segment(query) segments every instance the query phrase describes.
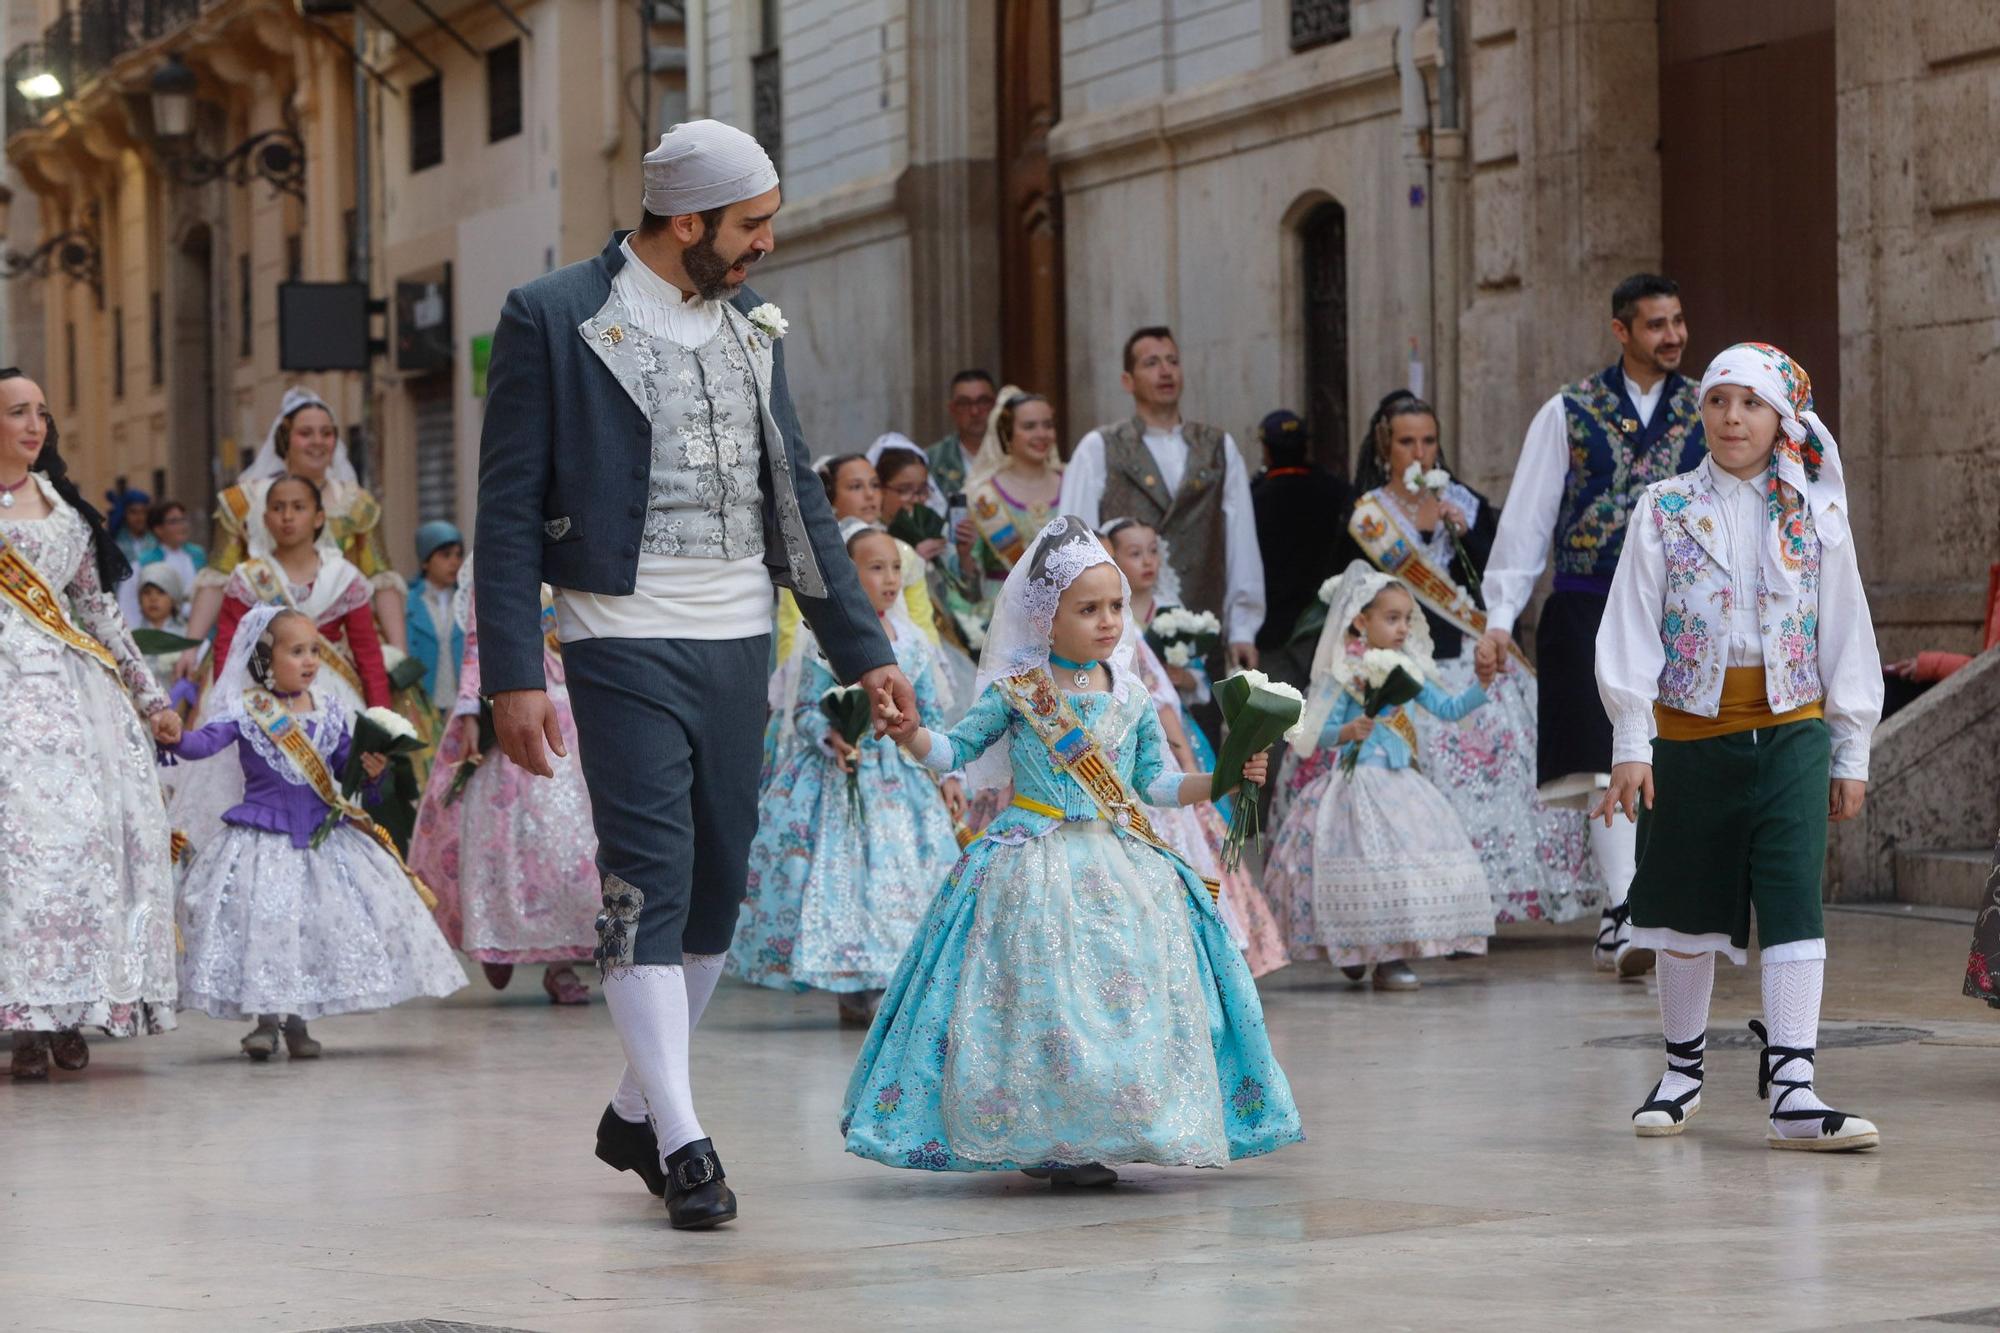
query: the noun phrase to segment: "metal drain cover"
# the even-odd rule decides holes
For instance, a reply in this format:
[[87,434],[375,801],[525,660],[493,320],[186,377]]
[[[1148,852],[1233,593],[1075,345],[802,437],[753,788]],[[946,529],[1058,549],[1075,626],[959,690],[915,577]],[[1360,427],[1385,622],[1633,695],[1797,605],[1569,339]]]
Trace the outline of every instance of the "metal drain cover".
[[[1861,1024],[1837,1026],[1822,1026],[1818,1035],[1818,1049],[1860,1047],[1910,1043],[1932,1036],[1931,1030],[1902,1026]],[[1708,1050],[1758,1050],[1761,1044],[1746,1026],[1719,1030],[1712,1028],[1708,1035]],[[1620,1049],[1656,1049],[1662,1045],[1662,1035],[1656,1030],[1643,1033],[1599,1038],[1586,1042],[1585,1046]]]

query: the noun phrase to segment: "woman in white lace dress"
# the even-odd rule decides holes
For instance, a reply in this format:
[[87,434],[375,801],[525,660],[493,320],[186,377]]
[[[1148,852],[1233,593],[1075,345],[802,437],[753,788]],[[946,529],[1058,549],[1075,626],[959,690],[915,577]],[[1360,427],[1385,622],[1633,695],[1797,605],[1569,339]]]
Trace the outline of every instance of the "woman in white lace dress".
[[14,1077],[46,1078],[51,1059],[62,1069],[81,1069],[88,1059],[82,1027],[121,1037],[172,1028],[176,998],[171,857],[168,826],[155,768],[154,743],[177,740],[181,724],[129,636],[111,591],[125,574],[125,561],[104,533],[102,521],[66,478],[41,390],[18,370],[0,370],[0,695],[6,714],[0,729],[0,1029],[12,1033]]

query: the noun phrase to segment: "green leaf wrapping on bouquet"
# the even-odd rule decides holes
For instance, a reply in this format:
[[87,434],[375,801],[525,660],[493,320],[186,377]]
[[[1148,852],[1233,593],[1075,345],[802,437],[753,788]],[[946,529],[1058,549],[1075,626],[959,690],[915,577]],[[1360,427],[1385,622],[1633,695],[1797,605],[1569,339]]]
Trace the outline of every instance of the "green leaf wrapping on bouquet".
[[387,676],[391,692],[400,692],[420,684],[426,673],[426,665],[422,660],[412,655],[402,657],[393,667],[387,668]]
[[497,750],[497,734],[490,700],[482,699],[477,716],[478,755],[465,757],[459,762],[442,802],[446,806],[451,806],[459,800],[471,778],[487,757]]
[[391,729],[369,715],[370,710],[355,716],[349,753],[341,774],[342,793],[351,797],[360,790],[365,781],[360,759],[369,754],[380,754],[390,759],[419,752],[425,747],[420,737]]
[[829,719],[836,730],[847,743],[858,746],[863,737],[871,733],[873,720],[873,707],[867,692],[863,687],[857,685],[830,689],[821,696],[820,709]]
[[1303,706],[1299,700],[1255,688],[1247,677],[1238,673],[1214,686],[1214,694],[1225,723],[1225,735],[1216,760],[1212,789],[1213,798],[1227,795],[1241,784],[1243,767],[1250,758],[1274,746],[1300,718]]
[[140,628],[132,631],[133,642],[142,654],[150,656],[199,648],[203,641],[189,638],[166,631],[150,628]]
[[887,525],[889,534],[915,547],[926,541],[942,538],[945,534],[946,519],[926,504],[916,503],[905,506]]
[[[1422,682],[1399,666],[1385,678],[1382,683],[1367,690],[1363,698],[1363,715],[1372,719],[1387,711],[1415,700],[1422,692]],[[1345,748],[1340,760],[1340,771],[1344,774],[1352,774],[1357,766],[1361,742],[1350,742]]]
[[1325,625],[1328,612],[1327,605],[1316,598],[1301,612],[1288,641],[1288,646],[1310,641],[1316,643]]

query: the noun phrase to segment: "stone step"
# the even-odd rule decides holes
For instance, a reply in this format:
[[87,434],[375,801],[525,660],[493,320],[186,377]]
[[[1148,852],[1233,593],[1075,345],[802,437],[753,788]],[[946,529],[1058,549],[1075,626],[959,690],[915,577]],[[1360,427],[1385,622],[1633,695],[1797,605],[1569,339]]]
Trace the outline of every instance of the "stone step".
[[1993,854],[1990,849],[1918,849],[1898,849],[1895,855],[1894,876],[1896,899],[1904,903],[1977,910],[1984,905],[1986,883],[1993,867]]

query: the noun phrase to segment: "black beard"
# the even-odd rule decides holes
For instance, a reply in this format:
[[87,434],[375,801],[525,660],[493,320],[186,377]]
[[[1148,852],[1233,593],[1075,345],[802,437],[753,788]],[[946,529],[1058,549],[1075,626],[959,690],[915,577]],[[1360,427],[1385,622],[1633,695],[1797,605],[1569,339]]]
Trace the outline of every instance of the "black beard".
[[728,273],[739,262],[754,262],[754,254],[746,254],[732,259],[721,256],[715,247],[715,228],[704,227],[703,235],[682,253],[683,269],[695,285],[698,296],[705,301],[721,300],[733,295],[741,284],[729,282]]

